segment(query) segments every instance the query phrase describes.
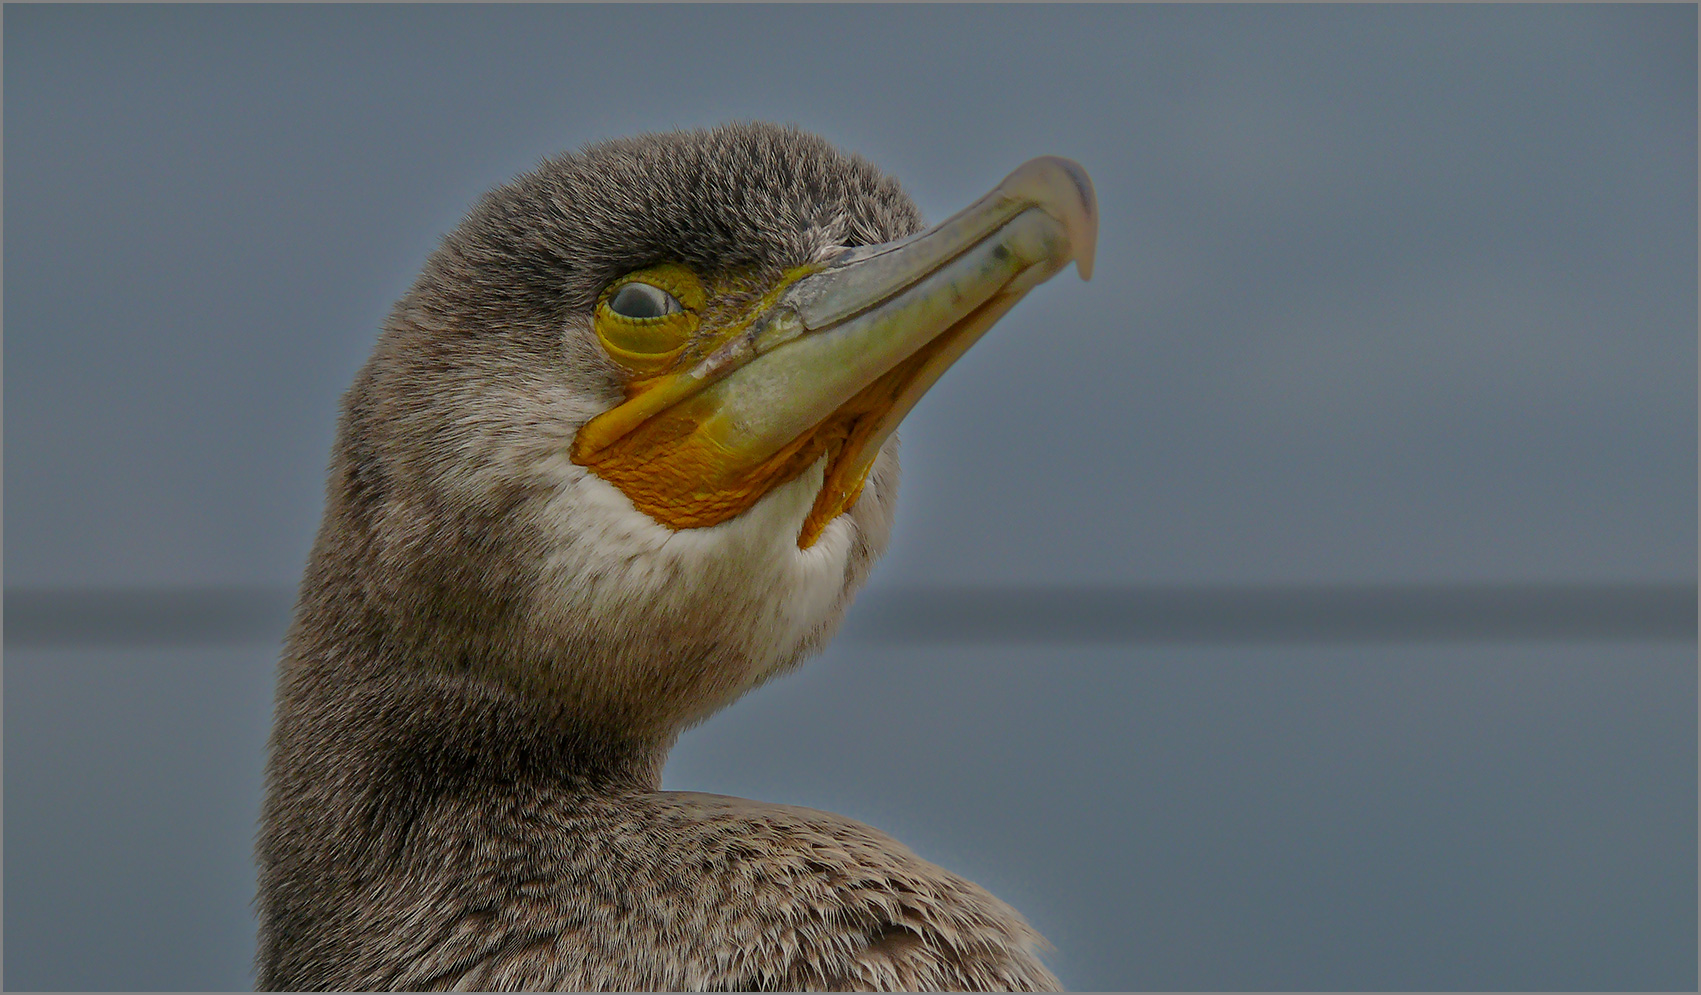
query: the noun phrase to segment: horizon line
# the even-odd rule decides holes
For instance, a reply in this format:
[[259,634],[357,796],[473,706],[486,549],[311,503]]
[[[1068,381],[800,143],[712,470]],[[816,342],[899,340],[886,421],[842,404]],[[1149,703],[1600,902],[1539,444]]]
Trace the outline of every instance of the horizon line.
[[[861,593],[845,620],[841,638],[854,642],[1275,643],[1642,640],[1696,640],[1698,587],[1694,581],[1605,582],[1446,582],[1302,583],[975,585],[950,584],[874,586]],[[90,645],[177,645],[282,641],[296,601],[292,587],[232,586],[9,588],[4,589],[4,644],[12,647]]]

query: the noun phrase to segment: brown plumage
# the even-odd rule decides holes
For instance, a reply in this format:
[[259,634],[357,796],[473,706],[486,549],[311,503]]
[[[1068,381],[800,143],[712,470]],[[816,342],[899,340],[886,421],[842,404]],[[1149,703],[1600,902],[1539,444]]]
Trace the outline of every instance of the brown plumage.
[[820,465],[772,491],[744,515],[712,528],[668,531],[566,455],[580,426],[623,400],[628,377],[597,347],[589,316],[602,288],[635,268],[673,260],[756,287],[848,247],[891,241],[921,228],[919,213],[897,185],[871,166],[797,130],[747,125],[610,142],[555,160],[486,196],[445,240],[390,317],[374,353],[345,397],[321,524],[282,661],[261,836],[259,986],[269,989],[1050,989],[1058,986],[1036,955],[1043,942],[1010,907],[873,829],[827,813],[658,788],[666,753],[681,730],[821,648],[887,543],[897,480],[896,440],[881,449],[861,496],[810,550],[797,549],[798,524],[823,480]]

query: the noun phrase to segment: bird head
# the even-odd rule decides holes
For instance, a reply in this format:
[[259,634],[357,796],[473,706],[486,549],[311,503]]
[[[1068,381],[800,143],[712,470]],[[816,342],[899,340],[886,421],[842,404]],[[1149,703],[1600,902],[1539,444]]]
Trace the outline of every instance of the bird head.
[[747,124],[610,141],[555,159],[485,196],[437,250],[390,318],[375,352],[344,400],[326,518],[304,590],[321,592],[312,608],[342,640],[360,633],[411,666],[468,672],[498,680],[596,726],[662,739],[820,648],[888,542],[898,478],[896,425],[940,375],[1029,289],[1073,261],[1084,278],[1090,271],[1097,222],[1091,184],[1077,165],[1054,157],[1028,162],[964,212],[929,230],[900,186],[868,163],[796,129]]

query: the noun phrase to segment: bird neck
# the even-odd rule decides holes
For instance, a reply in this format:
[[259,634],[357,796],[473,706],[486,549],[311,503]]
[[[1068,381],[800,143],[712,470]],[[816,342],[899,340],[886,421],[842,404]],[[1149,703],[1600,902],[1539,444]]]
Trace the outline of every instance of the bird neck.
[[285,651],[279,686],[278,736],[274,737],[274,763],[328,763],[375,790],[386,783],[430,791],[459,791],[476,785],[553,786],[580,792],[605,794],[659,790],[661,771],[679,730],[671,725],[636,721],[616,710],[544,693],[479,667],[459,667],[414,652],[414,647],[396,639],[353,598],[335,605],[303,598]]
[[[611,694],[591,680],[567,688],[540,677],[571,663],[589,674],[609,671],[593,659],[569,660],[525,641],[510,608],[490,602],[437,595],[421,582],[390,590],[370,580],[377,574],[363,528],[325,529],[304,579],[283,662],[277,722],[303,729],[302,753],[335,753],[340,771],[362,770],[375,783],[438,785],[448,791],[481,779],[494,785],[551,783],[597,794],[659,790],[661,770],[682,723],[640,696]],[[274,751],[290,749],[288,739],[274,738]]]
[[562,703],[534,697],[481,675],[354,659],[343,653],[335,657],[286,657],[280,696],[274,764],[333,768],[341,782],[376,804],[470,792],[548,791],[579,795],[613,795],[659,790],[662,770],[676,734],[642,735],[580,714]]
[[[264,985],[281,989],[395,987],[331,973],[339,982],[302,983],[327,968],[326,946],[345,945],[337,955],[358,959],[385,950],[395,924],[381,915],[391,900],[376,881],[393,883],[400,894],[413,884],[447,893],[465,884],[450,860],[455,854],[502,854],[494,844],[527,827],[558,825],[561,819],[590,830],[586,843],[596,846],[599,815],[656,796],[670,742],[615,735],[485,677],[410,665],[355,643],[328,651],[295,637],[283,660],[257,857],[260,869],[261,967]],[[493,866],[485,880],[499,880],[507,866]]]

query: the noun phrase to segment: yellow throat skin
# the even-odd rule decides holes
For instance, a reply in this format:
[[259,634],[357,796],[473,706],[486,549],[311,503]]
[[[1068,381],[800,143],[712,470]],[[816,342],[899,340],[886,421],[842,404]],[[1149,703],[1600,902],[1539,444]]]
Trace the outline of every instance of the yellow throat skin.
[[[1026,293],[1073,261],[1083,279],[1090,278],[1097,231],[1096,197],[1081,166],[1056,156],[1026,162],[976,203],[936,227],[897,242],[847,250],[825,264],[789,271],[752,302],[722,315],[694,272],[670,263],[629,274],[611,284],[596,308],[596,329],[605,351],[632,374],[627,400],[585,424],[574,440],[571,458],[621,490],[643,513],[674,530],[713,526],[731,519],[826,455],[825,481],[796,539],[799,549],[812,547],[827,524],[853,504],[883,443],[920,398],[952,364]],[[665,290],[679,307],[678,312],[633,319],[609,309],[610,296],[634,280]]]

